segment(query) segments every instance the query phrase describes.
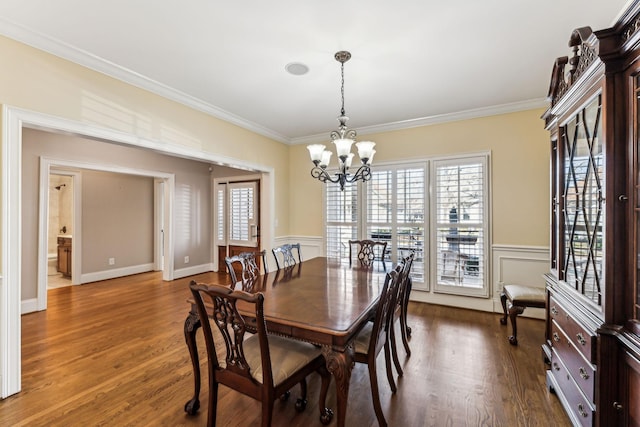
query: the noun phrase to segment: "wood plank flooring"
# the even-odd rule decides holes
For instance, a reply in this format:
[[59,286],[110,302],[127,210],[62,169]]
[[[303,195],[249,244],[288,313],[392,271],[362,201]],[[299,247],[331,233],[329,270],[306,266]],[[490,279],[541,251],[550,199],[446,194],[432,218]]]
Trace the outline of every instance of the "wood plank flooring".
[[[49,310],[22,316],[22,392],[0,402],[0,426],[205,426],[207,407],[206,363],[202,362],[203,382],[200,413],[188,416],[182,408],[194,391],[191,366],[183,334],[183,323],[187,313],[188,283],[190,279],[212,283],[225,283],[227,276],[209,273],[170,282],[162,282],[160,273],[150,273],[83,285],[49,290],[48,296]],[[519,319],[519,347],[512,347],[507,343],[508,328],[499,324],[499,315],[411,302],[408,321],[413,330],[411,342],[412,356],[407,359],[400,344],[400,355],[405,371],[395,395],[390,393],[384,372],[383,351],[378,358],[382,406],[390,426],[570,426],[555,394],[546,390],[540,346],[544,335],[544,322],[530,319]],[[252,426],[260,423],[260,404],[221,385],[218,406],[218,426]],[[368,374],[365,366],[357,364],[351,380],[347,426],[377,426],[371,402]],[[320,426],[317,402],[320,378],[312,376],[309,383],[309,403],[304,414],[294,410],[295,398],[275,404],[274,426]],[[207,361],[202,335],[198,334],[201,361]],[[333,383],[327,404],[336,409]]]

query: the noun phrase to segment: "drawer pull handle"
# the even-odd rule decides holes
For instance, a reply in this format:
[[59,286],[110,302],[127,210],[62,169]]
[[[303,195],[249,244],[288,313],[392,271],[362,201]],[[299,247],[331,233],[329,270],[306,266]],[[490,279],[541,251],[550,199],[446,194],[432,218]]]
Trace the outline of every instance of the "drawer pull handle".
[[590,376],[588,374],[584,367],[580,367],[579,369],[579,373],[580,377],[584,379],[585,380],[589,379]]
[[576,336],[579,343],[584,346],[587,343],[582,333],[578,333]]
[[588,415],[588,414],[584,409],[583,403],[582,405],[581,403],[577,406],[579,414],[583,417],[587,417]]
[[556,316],[559,314],[559,313],[555,306],[552,306],[550,310],[553,315]]
[[617,401],[613,403],[613,406],[616,411],[621,411],[623,409],[623,405]]
[[560,342],[560,338],[557,332],[554,332],[553,335],[553,340],[557,342]]
[[560,368],[557,362],[555,362],[554,361],[553,366],[556,371],[559,371],[560,369]]

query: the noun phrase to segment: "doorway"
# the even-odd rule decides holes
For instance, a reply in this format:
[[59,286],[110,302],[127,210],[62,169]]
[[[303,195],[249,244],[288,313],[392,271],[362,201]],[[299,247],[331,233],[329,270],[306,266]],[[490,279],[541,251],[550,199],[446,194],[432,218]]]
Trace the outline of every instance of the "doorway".
[[73,175],[52,172],[49,176],[49,198],[47,248],[47,289],[52,289],[72,285],[72,274],[73,212],[73,197],[74,179]]
[[[215,194],[216,206],[215,210],[216,224],[216,236],[219,270],[226,271],[224,257],[232,256],[245,252],[253,252],[260,251],[261,244],[260,237],[260,179],[254,179],[250,180],[235,180],[226,182],[221,180],[217,181],[215,187]],[[261,261],[260,257],[256,257],[259,269]]]

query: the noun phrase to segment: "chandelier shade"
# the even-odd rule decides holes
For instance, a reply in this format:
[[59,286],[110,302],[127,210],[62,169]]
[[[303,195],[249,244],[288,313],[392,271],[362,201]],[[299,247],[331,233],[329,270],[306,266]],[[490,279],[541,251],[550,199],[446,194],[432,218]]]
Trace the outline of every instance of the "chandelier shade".
[[[311,176],[325,183],[336,183],[340,185],[340,189],[344,190],[346,183],[353,183],[359,181],[368,181],[371,177],[370,167],[376,150],[374,149],[375,143],[371,141],[354,142],[357,135],[356,131],[347,127],[346,123],[349,118],[345,115],[344,102],[344,63],[352,57],[348,51],[339,51],[334,56],[337,61],[341,63],[341,107],[340,114],[337,119],[339,123],[338,129],[331,132],[330,137],[334,145],[338,160],[338,171],[332,174],[326,170],[330,162],[332,151],[327,150],[325,145],[319,144],[307,145],[310,157],[314,165],[311,171]],[[361,164],[353,174],[349,171],[355,154],[350,151],[355,143]]]

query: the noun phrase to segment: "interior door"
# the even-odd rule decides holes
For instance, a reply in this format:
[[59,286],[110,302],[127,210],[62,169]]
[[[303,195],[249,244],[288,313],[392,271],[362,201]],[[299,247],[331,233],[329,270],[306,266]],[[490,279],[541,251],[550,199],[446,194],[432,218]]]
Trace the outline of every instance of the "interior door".
[[[260,251],[260,203],[259,180],[231,182],[218,185],[217,199],[218,229],[218,258],[219,271],[225,271],[224,258],[244,252]],[[257,257],[258,265],[260,262],[259,257]]]

